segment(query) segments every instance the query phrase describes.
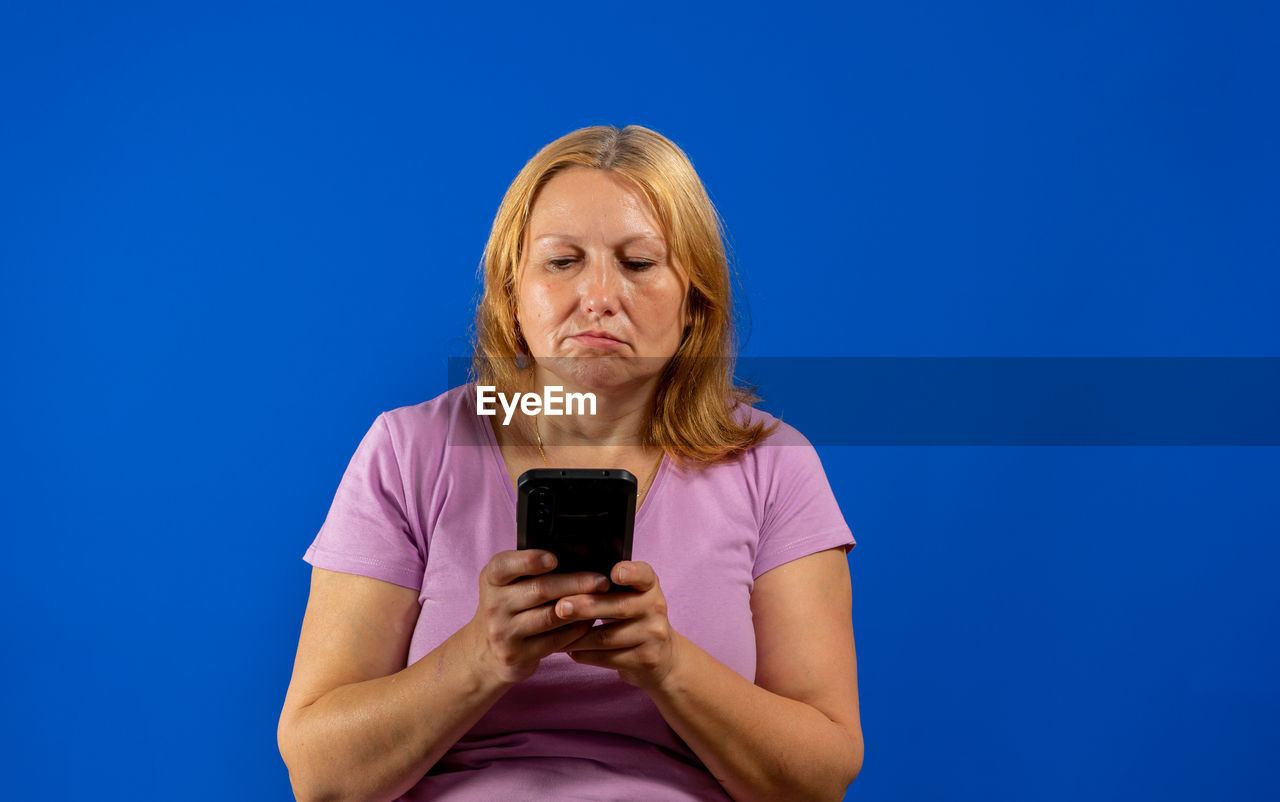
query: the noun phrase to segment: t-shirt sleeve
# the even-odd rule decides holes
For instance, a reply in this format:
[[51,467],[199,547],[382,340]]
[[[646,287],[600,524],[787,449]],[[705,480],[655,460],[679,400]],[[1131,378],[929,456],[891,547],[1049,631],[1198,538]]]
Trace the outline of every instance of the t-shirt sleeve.
[[840,547],[847,553],[856,543],[838,505],[814,447],[798,433],[791,429],[794,444],[761,446],[767,450],[766,492],[764,496],[764,513],[753,571],[753,579],[782,564],[829,548]]
[[376,578],[417,590],[421,588],[425,564],[424,550],[417,541],[408,520],[404,483],[385,412],[378,416],[360,443],[343,476],[325,521],[303,559],[315,567]]

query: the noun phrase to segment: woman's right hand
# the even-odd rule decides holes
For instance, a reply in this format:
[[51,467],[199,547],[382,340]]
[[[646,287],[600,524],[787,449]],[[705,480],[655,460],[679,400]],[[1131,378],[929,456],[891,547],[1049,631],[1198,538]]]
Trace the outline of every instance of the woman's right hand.
[[477,658],[482,670],[506,683],[515,684],[533,674],[542,658],[562,648],[583,635],[591,628],[593,621],[566,621],[555,614],[556,603],[560,598],[577,594],[602,592],[610,587],[608,578],[601,574],[588,572],[552,574],[557,558],[547,550],[527,549],[503,551],[494,555],[481,572],[479,579],[479,597],[476,614],[468,625],[471,629]]

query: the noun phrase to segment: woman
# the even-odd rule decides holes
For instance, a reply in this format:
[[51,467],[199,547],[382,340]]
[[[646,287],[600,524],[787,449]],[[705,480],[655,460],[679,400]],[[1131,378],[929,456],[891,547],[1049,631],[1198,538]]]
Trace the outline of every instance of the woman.
[[[597,396],[595,416],[478,416],[474,385],[459,386],[432,401],[380,414],[350,462],[324,525],[305,557],[314,568],[293,677],[279,722],[279,745],[299,799],[838,799],[861,768],[862,746],[846,552],[854,544],[811,445],[798,433],[748,405],[751,396],[733,387],[729,276],[717,216],[690,162],[675,144],[646,128],[580,129],[544,147],[517,176],[499,208],[485,255],[485,287],[477,317],[476,382],[506,393],[556,387]],[[526,469],[548,467],[624,467],[640,480],[632,560],[614,565],[612,576],[552,573],[552,554],[515,548],[515,481]],[[602,593],[610,578],[628,592]]]

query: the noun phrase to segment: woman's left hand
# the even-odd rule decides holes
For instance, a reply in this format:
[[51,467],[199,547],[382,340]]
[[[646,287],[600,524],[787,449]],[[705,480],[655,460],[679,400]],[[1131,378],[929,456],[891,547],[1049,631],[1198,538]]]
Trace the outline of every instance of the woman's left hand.
[[656,687],[670,674],[676,659],[676,634],[668,621],[666,601],[653,568],[645,562],[627,561],[617,563],[610,572],[614,584],[627,586],[632,590],[597,594],[580,594],[562,598],[556,605],[556,614],[561,618],[573,620],[605,619],[603,623],[561,649],[578,663],[614,669],[626,683],[644,689]]

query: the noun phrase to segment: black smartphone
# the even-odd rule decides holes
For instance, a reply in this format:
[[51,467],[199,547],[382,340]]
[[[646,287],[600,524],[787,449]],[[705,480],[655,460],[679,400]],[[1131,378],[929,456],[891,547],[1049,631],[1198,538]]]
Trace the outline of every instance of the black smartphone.
[[558,560],[555,572],[593,571],[608,576],[616,562],[630,560],[637,491],[637,481],[634,475],[623,469],[532,469],[521,474],[517,481],[517,546],[521,549],[544,549],[554,553]]

